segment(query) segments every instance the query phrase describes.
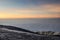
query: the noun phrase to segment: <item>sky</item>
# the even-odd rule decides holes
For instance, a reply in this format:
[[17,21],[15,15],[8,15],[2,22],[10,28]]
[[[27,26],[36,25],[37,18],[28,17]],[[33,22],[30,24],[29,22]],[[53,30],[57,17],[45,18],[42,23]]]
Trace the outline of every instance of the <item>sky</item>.
[[60,18],[60,0],[0,0],[0,18]]

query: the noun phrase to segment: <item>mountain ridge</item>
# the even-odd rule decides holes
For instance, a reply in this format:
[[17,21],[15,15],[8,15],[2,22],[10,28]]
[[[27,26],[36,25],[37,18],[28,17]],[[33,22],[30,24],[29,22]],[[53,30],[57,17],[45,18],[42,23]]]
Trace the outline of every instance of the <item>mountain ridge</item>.
[[4,28],[12,30],[22,31],[25,32],[34,33],[36,32],[31,31],[21,28],[19,28],[14,26],[4,25],[0,25],[0,28]]

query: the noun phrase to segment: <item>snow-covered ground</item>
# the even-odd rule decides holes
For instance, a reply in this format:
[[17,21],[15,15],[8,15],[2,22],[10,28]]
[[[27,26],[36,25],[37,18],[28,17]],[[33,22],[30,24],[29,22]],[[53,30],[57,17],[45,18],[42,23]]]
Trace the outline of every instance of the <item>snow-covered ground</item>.
[[15,30],[11,30],[6,28],[1,27],[0,30],[0,40],[60,40],[60,37],[56,36],[48,36],[40,35],[32,33],[20,31]]

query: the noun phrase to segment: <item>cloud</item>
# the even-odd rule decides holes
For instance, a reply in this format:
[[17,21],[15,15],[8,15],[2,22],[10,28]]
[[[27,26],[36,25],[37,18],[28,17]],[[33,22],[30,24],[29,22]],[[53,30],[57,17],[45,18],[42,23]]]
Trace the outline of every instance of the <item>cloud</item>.
[[22,8],[24,9],[18,8],[20,9],[12,8],[8,9],[11,13],[12,11],[17,13],[20,14],[48,14],[46,13],[51,14],[49,13],[53,14],[56,13],[60,13],[60,5],[54,4],[47,4],[43,5],[35,7],[29,8],[31,7],[27,8]]

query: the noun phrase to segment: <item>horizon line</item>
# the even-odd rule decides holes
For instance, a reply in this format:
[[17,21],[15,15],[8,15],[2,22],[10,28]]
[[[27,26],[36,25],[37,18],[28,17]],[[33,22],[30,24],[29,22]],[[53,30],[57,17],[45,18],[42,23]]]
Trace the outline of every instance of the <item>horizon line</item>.
[[[51,19],[49,18],[0,18],[1,19]],[[59,16],[59,18],[60,18],[60,17]]]

